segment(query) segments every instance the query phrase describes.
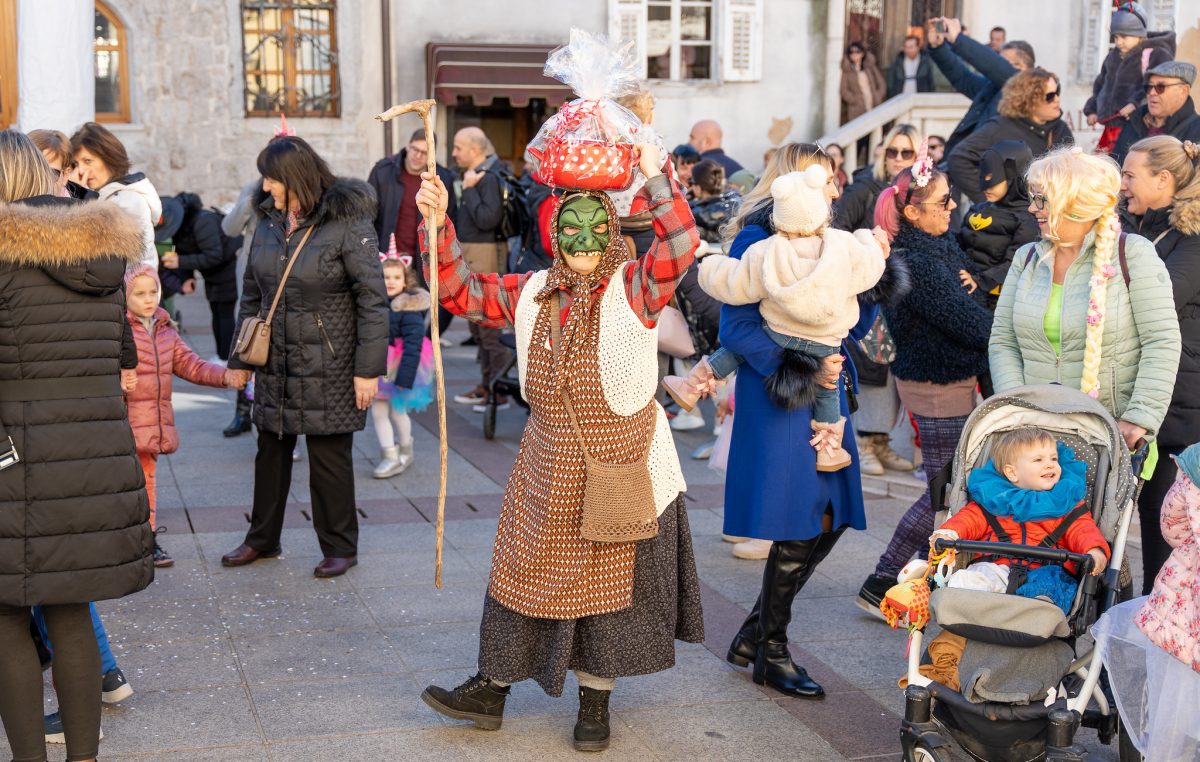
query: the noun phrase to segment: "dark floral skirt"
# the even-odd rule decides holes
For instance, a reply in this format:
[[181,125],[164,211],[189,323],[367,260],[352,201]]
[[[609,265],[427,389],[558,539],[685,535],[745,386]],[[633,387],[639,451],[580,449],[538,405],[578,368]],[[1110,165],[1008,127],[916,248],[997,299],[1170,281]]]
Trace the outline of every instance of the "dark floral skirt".
[[567,670],[579,670],[605,679],[655,673],[675,666],[675,640],[697,643],[704,639],[700,591],[684,498],[682,494],[660,515],[658,536],[637,543],[632,604],[627,610],[569,620],[538,619],[515,613],[486,595],[481,627],[479,665],[481,675],[512,684],[532,677],[548,695],[561,696]]

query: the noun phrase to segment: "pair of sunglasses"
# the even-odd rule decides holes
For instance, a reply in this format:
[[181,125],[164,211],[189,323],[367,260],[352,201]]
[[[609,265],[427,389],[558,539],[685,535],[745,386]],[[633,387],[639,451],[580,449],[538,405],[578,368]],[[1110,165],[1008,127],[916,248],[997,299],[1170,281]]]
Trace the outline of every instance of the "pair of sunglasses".
[[1144,90],[1147,95],[1153,92],[1159,95],[1163,95],[1168,87],[1183,85],[1186,83],[1180,82],[1169,83],[1157,82],[1159,83],[1148,84],[1150,83],[1144,85]]
[[1046,93],[1044,97],[1046,103],[1052,103],[1060,97],[1061,93],[1061,84],[1057,89],[1051,92]]
[[952,200],[952,196],[948,194],[941,200],[917,202],[920,205],[935,205],[939,206],[944,210],[948,209]]
[[884,155],[888,159],[895,159],[899,157],[907,161],[915,158],[916,154],[915,150],[911,149],[899,149],[890,147],[885,149]]

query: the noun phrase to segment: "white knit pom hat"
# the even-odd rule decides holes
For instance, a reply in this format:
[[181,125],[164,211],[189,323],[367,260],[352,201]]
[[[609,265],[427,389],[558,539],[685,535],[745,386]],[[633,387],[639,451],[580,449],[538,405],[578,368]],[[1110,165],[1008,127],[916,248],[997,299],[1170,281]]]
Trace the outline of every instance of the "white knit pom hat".
[[810,235],[817,232],[828,223],[831,212],[825,191],[828,175],[826,168],[818,163],[803,170],[782,175],[772,182],[770,190],[774,201],[772,220],[777,231],[802,235]]

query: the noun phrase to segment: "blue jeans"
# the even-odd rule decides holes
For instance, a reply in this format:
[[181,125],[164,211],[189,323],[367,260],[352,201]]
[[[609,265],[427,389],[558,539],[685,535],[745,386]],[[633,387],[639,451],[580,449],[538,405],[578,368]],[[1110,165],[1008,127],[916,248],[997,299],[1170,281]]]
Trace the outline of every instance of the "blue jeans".
[[[100,653],[102,666],[102,675],[107,673],[117,668],[117,664],[111,650],[105,629],[95,607],[94,603],[88,603],[93,627]],[[33,618],[37,626],[43,642],[52,654],[53,648],[47,630],[43,615],[39,606],[34,606],[32,610]]]
[[[777,332],[764,323],[762,329],[781,348],[791,350],[821,360],[840,351],[840,347],[791,336]],[[828,389],[818,383],[813,408],[813,420],[822,423],[836,423],[840,418],[840,397],[842,389],[842,377],[839,373],[837,389]],[[742,357],[723,347],[708,356],[707,360],[716,378],[723,379],[734,373],[744,361]]]

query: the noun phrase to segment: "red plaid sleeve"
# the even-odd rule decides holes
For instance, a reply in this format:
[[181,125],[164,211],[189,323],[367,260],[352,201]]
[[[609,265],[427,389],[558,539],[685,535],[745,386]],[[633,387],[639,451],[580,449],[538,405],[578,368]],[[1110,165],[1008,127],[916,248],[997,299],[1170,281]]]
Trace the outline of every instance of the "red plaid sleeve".
[[635,197],[631,210],[632,215],[647,209],[651,212],[656,238],[649,251],[625,271],[625,285],[630,304],[641,321],[648,327],[653,327],[662,310],[671,299],[682,276],[695,260],[694,255],[700,241],[689,205],[666,174],[651,178]]
[[[438,232],[438,279],[440,304],[454,314],[488,327],[503,328],[513,323],[516,307],[521,291],[528,279],[529,274],[472,273],[462,258],[452,222],[447,218],[444,225]],[[425,224],[422,220],[418,229],[419,244],[426,281],[430,282],[430,267]]]

